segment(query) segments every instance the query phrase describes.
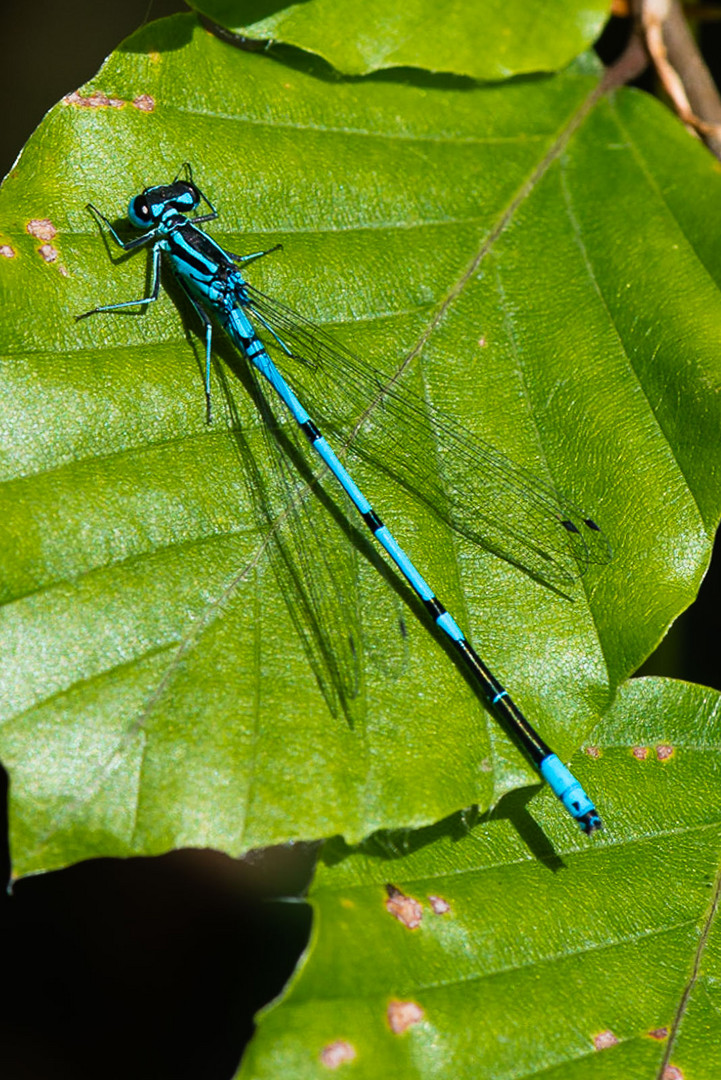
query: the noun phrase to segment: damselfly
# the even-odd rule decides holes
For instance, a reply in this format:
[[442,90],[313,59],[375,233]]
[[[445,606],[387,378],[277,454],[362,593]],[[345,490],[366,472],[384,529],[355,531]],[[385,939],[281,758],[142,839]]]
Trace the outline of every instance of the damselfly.
[[[463,534],[502,555],[542,582],[562,591],[588,562],[608,559],[608,545],[595,521],[560,499],[554,490],[486,444],[458,434],[450,418],[400,390],[372,366],[352,354],[321,329],[250,286],[237,267],[269,253],[237,255],[222,248],[198,226],[218,217],[214,207],[194,182],[187,163],[172,183],[149,187],[131,199],[128,211],[129,222],[143,234],[123,242],[110,221],[90,203],[88,207],[125,253],[149,245],[153,256],[150,293],[142,299],[97,307],[79,317],[148,304],[159,296],[161,259],[165,255],[174,274],[200,318],[205,334],[205,391],[210,419],[212,318],[278,395],[317,455],[341,485],[368,528],[423,603],[430,617],[446,635],[482,696],[586,834],[602,827],[599,814],[580,784],[539,735],[468,642],[465,635],[375,511],[321,431],[321,423],[342,452],[349,442]],[[432,436],[443,468],[426,468],[408,433],[419,429]],[[482,475],[484,496],[480,504],[473,501],[474,477]],[[281,372],[284,359],[296,365],[287,379]],[[358,400],[366,402],[361,415],[357,411]],[[279,357],[278,364],[270,357],[268,347]],[[208,211],[195,214],[203,203]]]

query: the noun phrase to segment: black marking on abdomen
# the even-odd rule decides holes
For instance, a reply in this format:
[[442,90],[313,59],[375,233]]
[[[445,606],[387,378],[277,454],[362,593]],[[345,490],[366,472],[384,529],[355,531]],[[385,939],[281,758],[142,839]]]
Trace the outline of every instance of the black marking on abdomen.
[[372,532],[374,534],[383,527],[383,523],[372,507],[370,510],[362,514],[363,519],[365,523]]
[[311,444],[317,441],[322,436],[319,430],[312,420],[308,419],[303,424],[299,425]]
[[437,622],[439,618],[443,616],[447,611],[443,604],[435,597],[423,600],[423,603],[430,616]]

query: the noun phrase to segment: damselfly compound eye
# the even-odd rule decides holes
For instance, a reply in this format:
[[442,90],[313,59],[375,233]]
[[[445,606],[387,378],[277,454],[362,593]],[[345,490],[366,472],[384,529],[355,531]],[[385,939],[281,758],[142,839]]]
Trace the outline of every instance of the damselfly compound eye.
[[150,207],[144,195],[139,195],[132,199],[129,206],[128,215],[131,222],[136,225],[141,227],[151,222],[152,216]]

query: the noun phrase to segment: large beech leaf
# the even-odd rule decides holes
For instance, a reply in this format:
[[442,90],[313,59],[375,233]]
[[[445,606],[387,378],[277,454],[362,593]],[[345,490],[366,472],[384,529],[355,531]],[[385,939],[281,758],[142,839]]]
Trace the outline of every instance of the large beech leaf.
[[265,1012],[238,1075],[245,1080],[291,1076],[298,1080],[345,1074],[364,1080],[389,1075],[431,1080],[485,1076],[506,1080],[549,1075],[558,1080],[716,1079],[721,1073],[721,957],[718,912],[721,853],[720,780],[721,698],[716,692],[668,680],[646,679],[627,684],[594,735],[593,758],[577,759],[578,770],[592,772],[608,828],[590,846],[564,826],[548,791],[533,799],[528,808],[510,797],[499,807],[499,816],[466,829],[459,816],[408,836],[405,854],[371,841],[355,852],[336,839],[326,846],[311,893],[315,930],[306,956],[284,997]]
[[[373,549],[333,485],[305,503],[310,547],[304,554],[276,507],[294,472],[279,469],[244,364],[217,334],[213,425],[207,426],[202,386],[203,346],[198,321],[173,284],[148,311],[73,319],[93,306],[141,297],[147,288],[145,255],[123,258],[105,246],[85,205],[89,199],[114,219],[144,185],[170,181],[186,159],[222,217],[207,228],[232,251],[256,251],[282,241],[284,250],[247,268],[250,280],[323,324],[389,374],[405,365],[402,386],[420,394],[594,513],[614,549],[610,566],[593,566],[565,596],[458,536],[378,469],[358,463],[358,479],[498,677],[563,758],[579,745],[620,682],[641,663],[697,591],[719,512],[719,464],[708,456],[719,426],[719,178],[708,156],[659,104],[634,91],[603,95],[597,66],[589,60],[558,76],[486,88],[437,80],[325,81],[298,61],[242,52],[214,38],[189,14],[147,27],[110,58],[95,81],[51,111],[4,185],[0,207],[4,380],[2,427],[3,674],[0,755],[10,770],[13,855],[18,874],[94,855],[160,852],[179,845],[206,845],[235,852],[288,839],[341,835],[354,842],[378,828],[425,825],[473,803],[485,808],[536,777],[484,708],[415,600]],[[332,639],[343,644],[345,618],[357,622],[357,695],[352,716],[334,707],[317,610],[327,613]],[[332,582],[313,606],[315,527]]]
[[477,0],[472,4],[457,2],[440,5],[432,0],[406,0],[400,5],[381,0],[367,0],[362,5],[350,0],[307,0],[289,6],[236,0],[194,0],[191,6],[230,31],[250,39],[269,40],[293,45],[320,55],[344,74],[363,74],[390,67],[407,66],[471,76],[478,79],[497,80],[524,73],[555,70],[565,66],[596,40],[609,13],[609,0]]

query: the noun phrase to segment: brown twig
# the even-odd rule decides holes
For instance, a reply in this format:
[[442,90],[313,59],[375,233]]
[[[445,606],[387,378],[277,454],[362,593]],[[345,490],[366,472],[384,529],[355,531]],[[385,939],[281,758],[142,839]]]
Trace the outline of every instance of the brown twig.
[[602,88],[603,92],[607,92],[625,85],[637,78],[644,72],[649,62],[649,56],[640,31],[636,25],[632,31],[625,49],[621,56],[611,65],[607,68],[603,79]]
[[662,84],[680,118],[693,133],[699,135],[717,157],[721,158],[721,97],[691,35],[678,0],[638,0],[637,9],[645,43]]

